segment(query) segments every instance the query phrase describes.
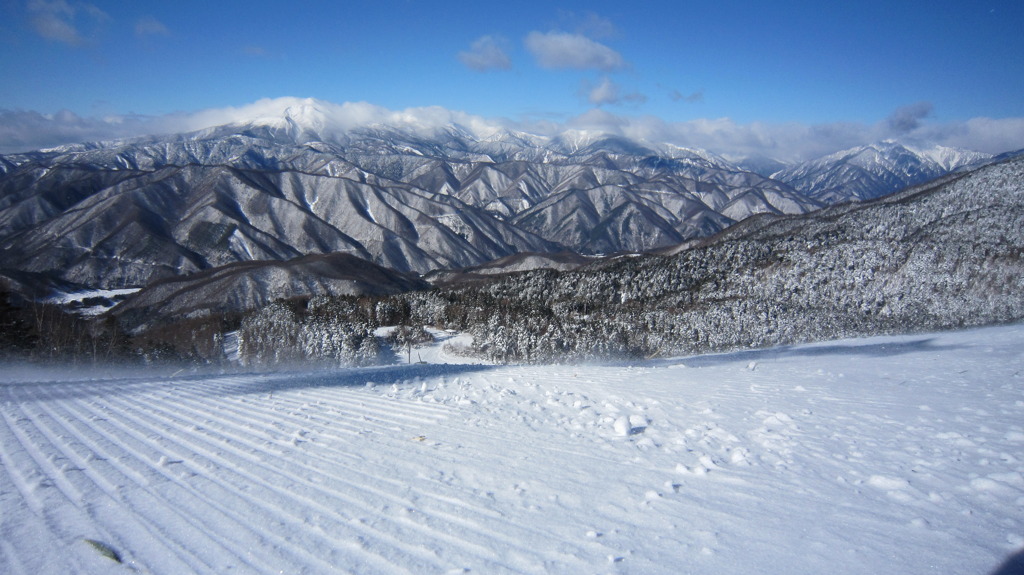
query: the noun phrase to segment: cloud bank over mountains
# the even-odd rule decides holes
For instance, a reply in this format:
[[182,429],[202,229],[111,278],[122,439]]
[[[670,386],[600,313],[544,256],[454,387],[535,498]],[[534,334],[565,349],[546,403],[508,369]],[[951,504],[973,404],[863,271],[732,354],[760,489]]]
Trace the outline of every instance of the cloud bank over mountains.
[[[366,102],[333,103],[319,100],[284,97],[262,99],[246,105],[158,115],[116,115],[101,117],[84,117],[65,110],[52,115],[31,111],[0,110],[0,153],[24,152],[64,144],[188,132],[226,124],[284,117],[288,108],[315,106],[330,130],[340,132],[369,125],[396,125],[428,131],[455,123],[483,138],[503,128],[551,137],[569,130],[583,130],[623,136],[639,140],[705,149],[729,157],[767,157],[785,161],[802,161],[859,145],[892,138],[924,141],[994,154],[1024,148],[1024,118],[975,118],[959,122],[930,122],[931,104],[923,101],[897,109],[889,117],[872,124],[845,122],[819,124],[754,122],[743,124],[727,118],[705,119],[672,122],[652,116],[619,114],[597,108],[564,120],[489,118],[436,106],[392,110]],[[595,99],[628,98],[604,82],[593,87],[590,96]]]

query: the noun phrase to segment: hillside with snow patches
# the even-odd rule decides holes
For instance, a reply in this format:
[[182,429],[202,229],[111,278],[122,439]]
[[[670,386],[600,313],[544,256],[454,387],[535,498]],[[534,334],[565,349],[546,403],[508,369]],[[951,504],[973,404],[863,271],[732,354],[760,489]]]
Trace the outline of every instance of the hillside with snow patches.
[[1024,386],[1024,326],[1015,325],[962,332],[857,340],[621,364],[529,367],[461,363],[438,343],[415,351],[427,364],[306,372],[206,374],[183,370],[74,371],[8,366],[0,378],[0,571],[13,574],[348,573],[814,573],[991,573],[1006,558],[1024,549]]

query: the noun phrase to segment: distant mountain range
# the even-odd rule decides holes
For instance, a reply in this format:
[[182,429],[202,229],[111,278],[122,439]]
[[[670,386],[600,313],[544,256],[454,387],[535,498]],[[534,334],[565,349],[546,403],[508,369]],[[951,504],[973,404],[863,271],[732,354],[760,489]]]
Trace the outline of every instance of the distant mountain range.
[[912,185],[923,183],[943,175],[969,167],[977,167],[990,160],[992,155],[935,145],[922,146],[888,140],[878,143],[841,151],[819,159],[784,168],[772,174],[771,177],[787,183],[812,198],[827,204],[839,203],[855,200],[863,201],[883,196]]
[[455,125],[429,130],[408,124],[343,129],[316,100],[289,107],[284,113],[180,135],[76,145],[0,157],[0,273],[16,283],[59,286],[63,289],[132,287],[241,262],[289,260],[309,255],[344,253],[402,273],[465,268],[524,252],[550,253],[568,251],[586,255],[652,250],[715,234],[755,214],[804,214],[834,203],[878,197],[909,185],[989,160],[986,154],[936,147],[883,142],[782,169],[773,160],[731,162],[713,153],[574,130],[551,138],[500,129],[483,135]]

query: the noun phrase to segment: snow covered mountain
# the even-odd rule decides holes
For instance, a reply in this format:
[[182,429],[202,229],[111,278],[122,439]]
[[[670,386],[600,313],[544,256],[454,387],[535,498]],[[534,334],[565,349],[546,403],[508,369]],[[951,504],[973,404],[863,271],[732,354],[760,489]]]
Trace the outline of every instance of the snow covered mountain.
[[755,213],[803,213],[821,206],[783,183],[743,170],[712,154],[673,146],[645,144],[597,133],[571,132],[549,138],[486,126],[426,125],[413,118],[357,126],[334,105],[314,100],[297,100],[275,112],[188,134],[69,146],[0,158],[0,268],[91,287],[122,288],[241,261],[285,260],[312,254],[347,253],[395,270],[416,272],[470,266],[525,251],[598,253],[656,248],[715,233]]
[[[621,355],[631,357],[667,356],[868,335],[976,326],[1024,320],[1024,156],[943,178],[875,200],[830,206],[811,214],[792,216],[760,215],[672,253],[611,259],[563,273],[547,270],[503,276],[482,287],[472,283],[438,295],[415,293],[402,296],[418,304],[431,324],[472,332],[477,351],[496,361],[561,362]],[[444,319],[456,316],[445,308],[465,309],[470,303],[488,311],[447,326]]]
[[878,143],[845,150],[814,160],[786,168],[773,173],[771,177],[782,181],[815,199],[827,204],[874,199],[897,191],[905,187],[922,183],[969,166],[976,166],[991,159],[991,155],[965,150],[935,145],[929,146],[887,140]]

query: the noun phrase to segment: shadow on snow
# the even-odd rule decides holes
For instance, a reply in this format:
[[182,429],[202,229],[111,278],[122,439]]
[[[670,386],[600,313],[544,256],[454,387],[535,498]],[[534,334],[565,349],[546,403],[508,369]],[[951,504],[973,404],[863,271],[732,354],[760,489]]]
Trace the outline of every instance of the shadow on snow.
[[[404,364],[356,368],[280,369],[275,371],[158,373],[140,377],[137,373],[121,372],[64,374],[57,379],[47,372],[46,380],[29,380],[0,382],[0,401],[19,402],[75,399],[107,394],[146,393],[163,389],[206,396],[257,394],[296,389],[331,387],[362,387],[371,382],[377,385],[399,384],[418,379],[457,376],[466,373],[495,369],[493,365],[461,364]],[[32,372],[26,372],[27,379]]]
[[[427,378],[454,377],[462,374],[493,369],[498,366],[471,364],[404,364],[358,368],[344,368],[304,372],[254,373],[249,381],[222,382],[215,395],[234,394],[256,394],[299,389],[331,387],[363,387],[372,382],[375,385],[401,384]],[[230,379],[238,379],[237,375]]]
[[818,345],[810,344],[792,345],[753,350],[748,350],[655,361],[652,365],[683,365],[687,367],[710,367],[733,363],[774,360],[792,357],[856,356],[880,358],[914,353],[951,351],[962,346],[938,345],[934,344],[934,338],[924,338],[910,341],[862,344],[853,342]]

